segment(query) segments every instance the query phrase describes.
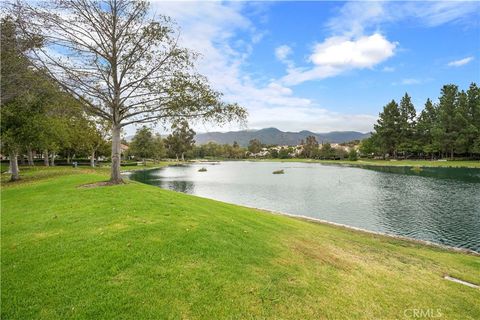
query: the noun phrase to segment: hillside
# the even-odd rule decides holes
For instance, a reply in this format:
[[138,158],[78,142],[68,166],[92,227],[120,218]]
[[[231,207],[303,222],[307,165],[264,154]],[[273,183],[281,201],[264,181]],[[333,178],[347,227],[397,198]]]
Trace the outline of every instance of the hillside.
[[210,142],[215,142],[221,144],[232,144],[235,140],[242,146],[247,146],[250,140],[257,139],[265,144],[280,145],[297,145],[303,139],[309,136],[315,136],[318,142],[340,143],[355,140],[361,140],[370,136],[370,134],[353,131],[337,131],[325,133],[316,133],[306,130],[298,132],[284,132],[275,128],[266,128],[259,130],[248,130],[238,131],[201,133],[196,135],[195,139],[197,144],[204,144]]

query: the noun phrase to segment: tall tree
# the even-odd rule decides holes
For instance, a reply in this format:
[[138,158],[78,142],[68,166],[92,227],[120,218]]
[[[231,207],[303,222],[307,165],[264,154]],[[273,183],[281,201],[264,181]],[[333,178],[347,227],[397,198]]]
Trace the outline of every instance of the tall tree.
[[459,128],[455,121],[455,116],[457,112],[458,98],[458,86],[451,84],[449,85],[444,85],[441,91],[441,95],[439,99],[438,116],[438,120],[439,130],[437,138],[440,142],[443,152],[450,154],[450,157],[453,158],[455,150],[455,143],[458,133]]
[[455,113],[454,116],[455,128],[456,134],[454,144],[455,152],[458,154],[463,154],[469,152],[471,142],[469,138],[472,131],[476,131],[473,125],[472,120],[468,112],[468,96],[463,90],[458,93]]
[[137,130],[135,135],[130,143],[128,152],[129,154],[141,159],[145,164],[145,159],[153,157],[154,152],[154,143],[152,131],[149,127],[144,126]]
[[255,154],[260,152],[263,146],[260,140],[256,139],[253,139],[249,141],[248,150],[250,153]]
[[475,83],[471,83],[467,92],[468,103],[467,112],[467,117],[469,120],[469,124],[467,132],[467,137],[469,148],[469,153],[476,153],[480,154],[480,89]]
[[303,150],[302,152],[305,157],[310,158],[314,158],[318,151],[319,144],[316,139],[315,136],[307,136],[306,140],[305,141],[302,145],[303,146]]
[[193,129],[190,128],[186,120],[182,120],[172,125],[172,133],[166,138],[165,143],[170,152],[175,156],[178,162],[180,156],[182,161],[186,160],[185,159],[185,153],[193,149],[195,133]]
[[86,108],[91,114],[108,121],[112,131],[112,150],[111,183],[121,183],[120,166],[120,133],[123,127],[131,124],[174,121],[178,118],[220,122],[245,119],[246,111],[236,104],[227,104],[221,101],[221,94],[211,88],[205,78],[195,72],[192,64],[197,55],[178,45],[178,34],[170,18],[163,16],[151,17],[148,1],[120,0],[90,1],[83,0],[54,0],[16,6],[19,24],[27,37],[40,34],[44,40],[44,47],[32,48],[31,57],[37,67],[46,69],[50,76],[61,85],[64,90],[83,102]]
[[432,159],[435,153],[439,151],[440,147],[438,143],[433,139],[436,135],[435,131],[437,130],[437,110],[429,98],[426,102],[424,108],[419,115],[416,127],[416,135],[417,143],[420,145],[423,152],[430,155]]
[[42,44],[39,37],[33,34],[31,38],[23,37],[16,26],[15,22],[11,16],[3,16],[0,22],[1,48],[1,71],[2,75],[0,83],[0,88],[1,96],[0,100],[1,106],[1,127],[2,153],[9,154],[10,164],[11,180],[18,180],[20,177],[18,165],[18,157],[23,148],[28,140],[27,135],[28,131],[28,127],[32,124],[32,120],[40,114],[36,107],[39,102],[35,95],[36,89],[43,84],[38,75],[30,69],[30,63],[26,56],[26,52]]
[[379,114],[379,118],[374,126],[375,130],[377,134],[378,142],[383,154],[387,153],[391,156],[393,155],[396,159],[399,142],[400,122],[400,113],[398,104],[393,100],[384,107],[383,111]]
[[152,145],[152,156],[154,160],[155,161],[159,161],[163,158],[164,158],[166,154],[165,145],[163,140],[160,135],[160,134],[157,133],[153,138]]
[[416,111],[414,106],[408,93],[405,93],[400,102],[399,109],[400,114],[399,121],[399,141],[398,150],[404,152],[406,157],[409,154],[407,153],[416,151],[415,132],[415,127]]

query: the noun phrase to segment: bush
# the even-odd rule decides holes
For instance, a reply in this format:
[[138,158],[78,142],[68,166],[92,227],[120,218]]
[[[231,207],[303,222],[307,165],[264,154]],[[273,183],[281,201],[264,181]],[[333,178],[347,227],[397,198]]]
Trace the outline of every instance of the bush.
[[357,151],[353,148],[349,151],[348,156],[349,161],[357,161],[358,159]]

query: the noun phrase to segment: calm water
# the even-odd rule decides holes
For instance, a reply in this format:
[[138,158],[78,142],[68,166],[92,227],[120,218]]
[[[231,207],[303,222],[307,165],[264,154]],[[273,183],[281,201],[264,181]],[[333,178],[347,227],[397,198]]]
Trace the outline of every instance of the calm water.
[[[222,162],[218,164],[196,164],[185,166],[167,167],[163,169],[130,173],[131,179],[173,190],[232,203],[312,217],[365,229],[410,237],[473,250],[480,252],[480,169],[427,168],[418,173],[408,168],[383,167],[370,169],[317,164],[252,162],[244,162]],[[271,172],[281,169],[286,170],[284,175],[275,175]],[[200,167],[206,167],[208,172],[197,172]]]

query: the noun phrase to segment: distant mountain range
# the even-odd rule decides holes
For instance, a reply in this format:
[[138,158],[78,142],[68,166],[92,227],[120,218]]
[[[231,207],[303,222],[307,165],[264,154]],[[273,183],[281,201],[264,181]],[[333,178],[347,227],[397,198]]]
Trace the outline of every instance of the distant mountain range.
[[364,133],[353,131],[337,131],[325,133],[315,133],[310,131],[290,132],[284,132],[276,128],[264,128],[266,129],[254,130],[249,130],[225,132],[214,132],[197,134],[195,138],[197,144],[205,144],[209,142],[214,142],[220,144],[231,144],[235,141],[242,146],[247,146],[250,140],[255,139],[260,140],[263,144],[276,145],[289,145],[291,146],[299,144],[301,140],[309,136],[315,136],[318,142],[340,143],[347,142],[354,140],[361,140],[369,137],[371,133]]

